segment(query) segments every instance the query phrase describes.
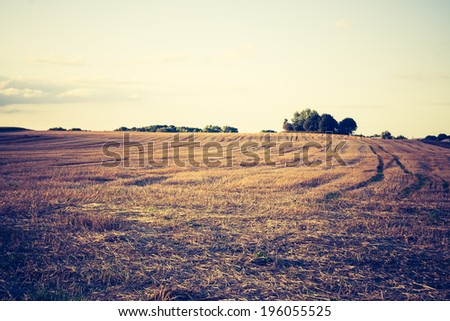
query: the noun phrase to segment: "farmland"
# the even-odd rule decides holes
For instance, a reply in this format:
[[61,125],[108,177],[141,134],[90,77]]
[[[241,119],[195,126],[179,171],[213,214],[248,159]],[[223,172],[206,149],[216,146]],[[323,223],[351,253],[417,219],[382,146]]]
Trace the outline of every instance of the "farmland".
[[[322,164],[315,166],[294,163],[293,155],[311,141],[325,147],[325,136],[321,134],[271,134],[271,142],[292,142],[283,155],[272,155],[276,165],[261,163],[243,166],[249,155],[215,155],[222,166],[177,166],[169,154],[167,166],[138,166],[137,148],[132,149],[128,166],[101,166],[107,158],[102,152],[102,145],[109,141],[122,142],[121,132],[25,132],[0,133],[0,299],[5,300],[441,300],[450,299],[449,252],[449,214],[450,150],[414,140],[396,141],[365,139],[336,135],[332,142],[346,141],[339,154],[349,166]],[[199,133],[194,139],[201,144],[214,142],[226,147],[233,143],[264,142],[264,134],[217,134]],[[143,144],[152,141],[159,161],[165,159],[160,150],[163,142],[170,142],[175,135],[166,133],[130,133],[130,139]],[[311,160],[320,158],[325,148],[311,148]],[[267,149],[259,147],[254,151],[262,160]],[[186,161],[191,157],[183,147],[179,159]],[[181,134],[180,140],[188,140],[188,134]]]

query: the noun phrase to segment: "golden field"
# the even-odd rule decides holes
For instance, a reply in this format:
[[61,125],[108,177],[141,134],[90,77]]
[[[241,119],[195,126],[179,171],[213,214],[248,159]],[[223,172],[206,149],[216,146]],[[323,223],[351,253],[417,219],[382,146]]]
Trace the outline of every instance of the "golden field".
[[[178,167],[171,162],[163,167],[138,167],[138,155],[130,155],[130,167],[106,167],[101,165],[106,158],[102,153],[102,145],[108,141],[122,141],[121,132],[40,132],[0,133],[0,299],[5,300],[443,300],[450,299],[449,254],[449,212],[450,150],[413,140],[395,141],[357,138],[335,135],[333,145],[342,140],[347,142],[340,154],[348,165],[289,166],[294,154],[310,142],[318,142],[324,147],[325,136],[320,134],[271,134],[272,142],[293,142],[284,155],[274,155],[277,165],[240,166],[248,157],[238,153],[218,156],[223,165],[231,159],[233,166],[208,167],[202,164],[197,167]],[[200,134],[194,136],[199,143],[217,142],[226,147],[232,143],[263,142],[264,134]],[[172,141],[174,133],[130,133],[130,139],[144,143],[153,141],[157,156],[162,143]],[[311,148],[311,158],[321,157],[325,148]],[[262,158],[266,149],[258,148],[255,152]],[[187,160],[186,149],[181,148],[181,158]],[[180,134],[180,140],[188,140],[188,134]]]

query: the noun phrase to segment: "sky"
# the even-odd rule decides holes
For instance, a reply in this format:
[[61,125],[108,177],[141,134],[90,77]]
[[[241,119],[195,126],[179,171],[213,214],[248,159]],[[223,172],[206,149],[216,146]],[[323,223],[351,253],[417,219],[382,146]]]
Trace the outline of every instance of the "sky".
[[218,1],[134,0],[130,1],[0,0],[0,126],[17,126],[40,130],[57,126],[95,130],[112,130],[121,126],[136,127],[154,124],[172,124],[180,126],[230,125],[239,128],[240,132],[258,132],[263,129],[281,130],[283,118],[291,118],[294,111],[309,108],[332,115],[339,121],[346,117],[353,117],[359,126],[357,132],[368,135],[388,130],[393,134],[414,137],[450,132],[450,0],[367,0],[236,0]]

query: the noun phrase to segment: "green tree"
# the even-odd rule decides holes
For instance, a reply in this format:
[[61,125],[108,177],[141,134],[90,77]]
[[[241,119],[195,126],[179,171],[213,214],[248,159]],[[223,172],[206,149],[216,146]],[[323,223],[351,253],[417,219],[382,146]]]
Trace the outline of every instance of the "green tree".
[[284,119],[283,126],[282,125],[283,130],[284,130],[289,132],[294,130],[294,129],[291,123],[289,123],[287,119]]
[[321,119],[319,123],[319,132],[325,133],[326,132],[336,132],[338,129],[338,123],[335,119],[334,117],[329,114],[322,114]]
[[357,128],[357,125],[355,121],[351,118],[346,118],[339,122],[339,128],[338,132],[341,134],[347,135],[351,135]]
[[180,132],[199,132],[203,131],[199,128],[190,127],[180,126],[182,127],[177,127],[177,131]]
[[203,130],[205,132],[214,133],[218,133],[222,132],[222,129],[218,126],[211,125],[207,125]]
[[448,137],[446,134],[442,133],[437,136],[437,140],[441,141],[447,139]]
[[50,128],[49,131],[66,131],[66,129],[61,127],[52,127],[54,128]]
[[384,139],[391,139],[393,138],[391,133],[388,131],[383,131],[381,134],[381,138]]
[[305,122],[315,113],[317,114],[317,112],[308,108],[306,109],[305,109],[300,112],[296,111],[293,116],[292,120],[292,126],[294,131],[304,131],[306,130],[305,126]]
[[318,111],[313,110],[308,116],[304,122],[303,125],[303,129],[304,127],[305,131],[312,132],[318,132],[319,130],[319,125],[321,120],[321,116],[316,112]]
[[226,133],[238,133],[238,129],[237,128],[225,125],[224,127],[223,125],[222,131]]

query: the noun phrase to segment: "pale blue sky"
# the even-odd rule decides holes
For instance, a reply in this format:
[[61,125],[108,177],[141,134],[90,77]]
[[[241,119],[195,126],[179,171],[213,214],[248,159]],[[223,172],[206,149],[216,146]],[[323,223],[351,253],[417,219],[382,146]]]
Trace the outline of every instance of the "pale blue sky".
[[394,133],[414,137],[450,131],[450,1],[363,1],[359,0],[261,1],[42,1],[0,0],[0,126],[20,126],[44,130],[52,126],[79,127],[96,130],[109,130],[121,126],[140,126],[158,123],[203,127],[207,124],[232,125],[244,132],[252,132],[268,129],[280,130],[283,119],[290,118],[294,111],[309,107],[335,116],[339,120],[350,115],[356,120],[362,133],[371,134],[387,129]]

